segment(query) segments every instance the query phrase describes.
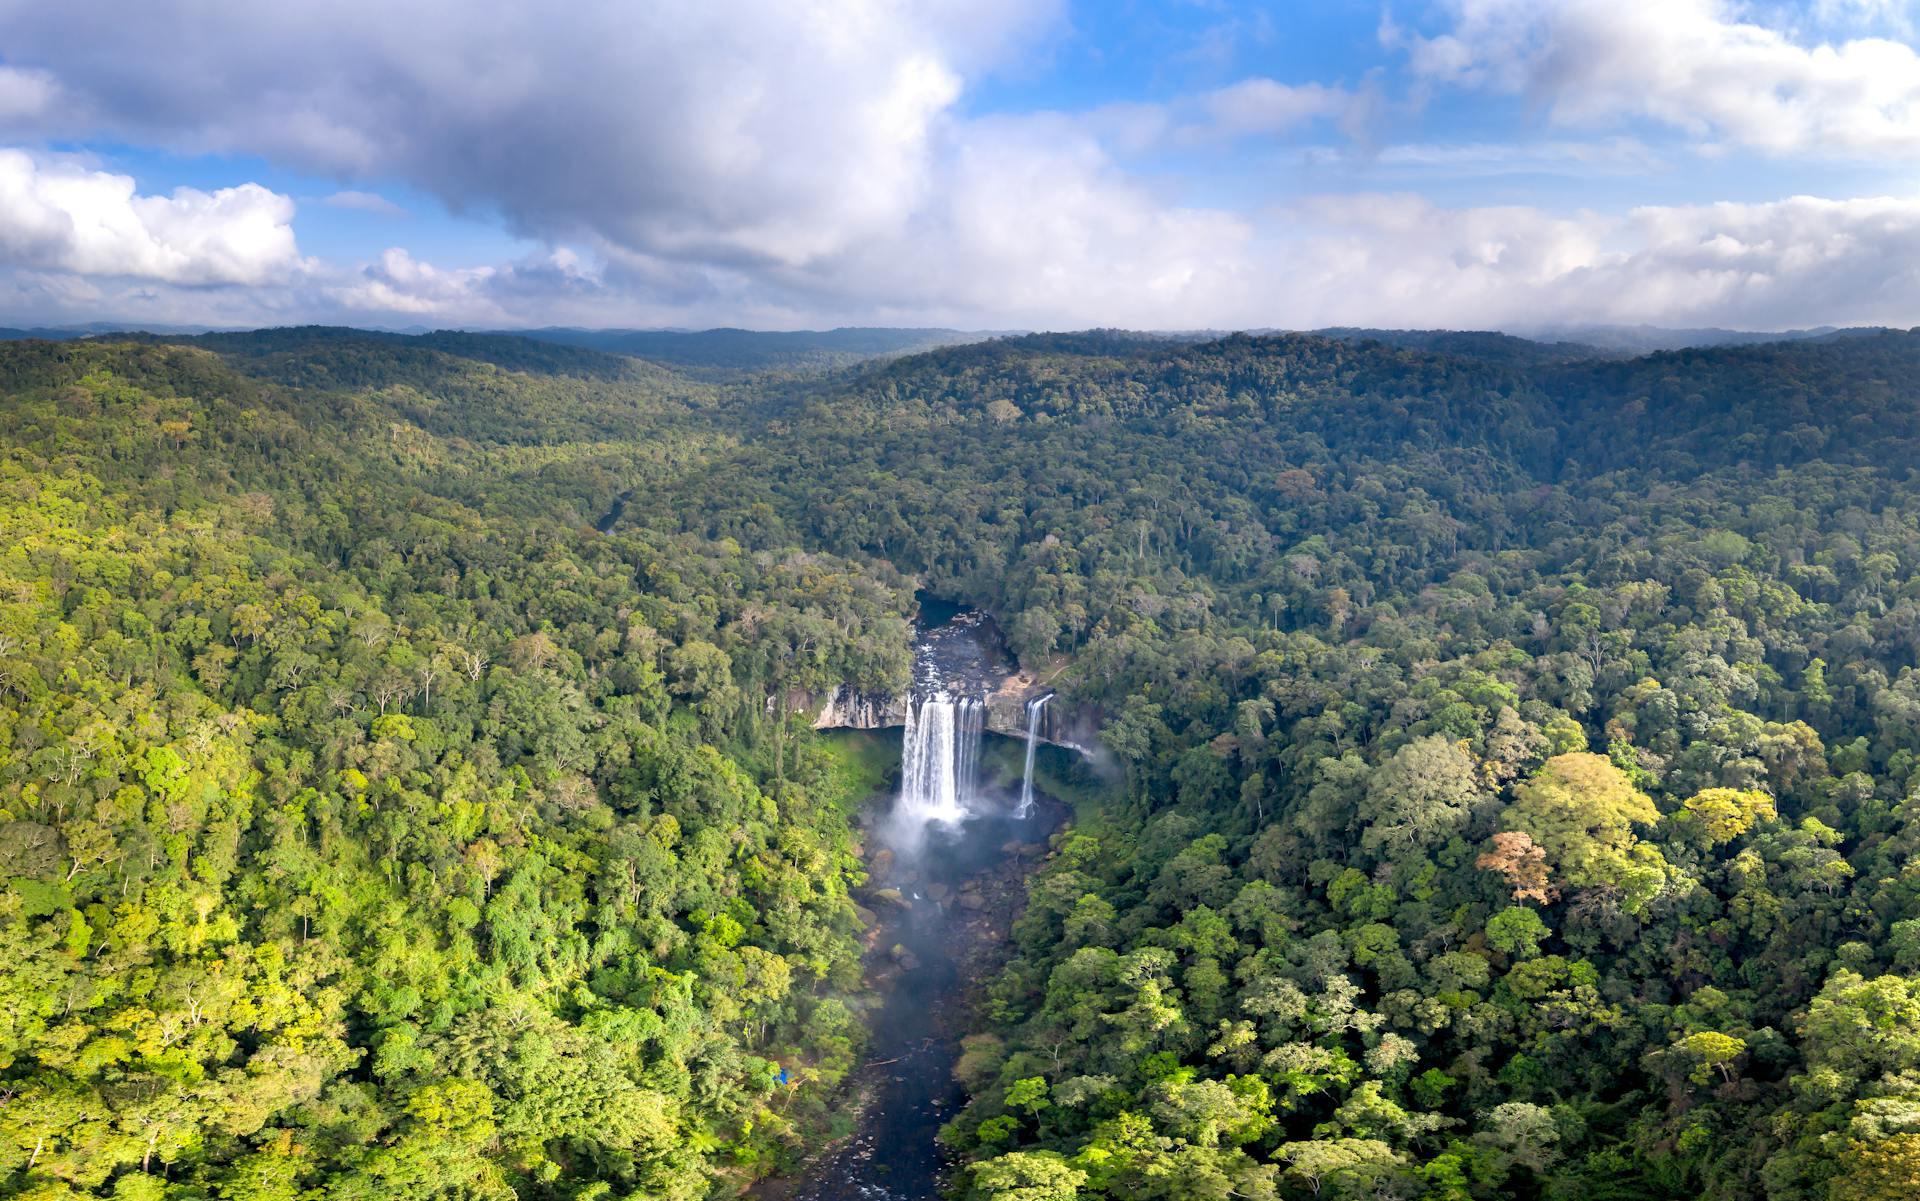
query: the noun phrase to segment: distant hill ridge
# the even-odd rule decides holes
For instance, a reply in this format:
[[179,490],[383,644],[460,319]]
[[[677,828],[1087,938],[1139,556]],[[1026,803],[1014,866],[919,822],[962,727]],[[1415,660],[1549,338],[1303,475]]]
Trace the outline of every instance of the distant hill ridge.
[[996,336],[993,332],[970,332],[940,328],[845,327],[822,331],[759,331],[725,327],[701,331],[551,328],[509,331],[535,340],[632,355],[687,368],[755,371],[832,369],[865,360],[984,340]]
[[1577,325],[1541,327],[1516,331],[1516,335],[1535,341],[1585,344],[1602,350],[1639,354],[1696,347],[1746,345],[1865,336],[1899,331],[1893,327],[1877,326],[1836,327],[1826,326],[1778,331],[1746,331],[1713,327],[1684,329],[1665,328],[1647,325]]
[[[519,330],[392,330],[316,325],[226,331],[194,326],[139,326],[103,322],[72,326],[0,327],[0,341],[116,338],[191,341],[227,353],[258,357],[356,341],[448,353],[509,367],[605,377],[623,371],[622,364],[639,358],[708,380],[762,373],[822,374],[873,361],[1021,336],[1022,331],[967,331],[935,327],[841,327],[825,330],[770,331],[725,327],[702,330],[543,328]],[[1900,331],[1884,327],[1818,327],[1781,331],[1748,331],[1711,327],[1681,329],[1650,326],[1587,325],[1544,327],[1523,331],[1330,327],[1298,332],[1278,329],[1157,331],[1105,329],[1038,335],[1044,337],[1098,337],[1129,344],[1205,343],[1240,334],[1257,337],[1299,333],[1348,343],[1377,342],[1386,346],[1520,367],[1633,357],[1685,349],[1838,340]]]

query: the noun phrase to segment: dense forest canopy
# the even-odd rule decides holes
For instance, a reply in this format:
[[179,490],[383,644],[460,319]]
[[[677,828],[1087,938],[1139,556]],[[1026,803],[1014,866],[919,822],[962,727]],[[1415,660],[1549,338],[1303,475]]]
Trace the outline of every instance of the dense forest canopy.
[[370,339],[282,349],[268,338],[226,360],[206,349],[156,345],[24,344],[6,354],[7,446],[0,468],[0,872],[0,992],[0,1162],[8,1192],[29,1196],[339,1197],[598,1195],[697,1197],[791,1155],[855,1053],[858,978],[850,784],[816,746],[767,716],[764,694],[847,679],[886,687],[906,670],[902,582],[822,555],[767,555],[629,524],[605,538],[584,530],[578,501],[673,472],[700,440],[646,441],[646,429],[689,402],[644,368],[532,375],[429,347]]
[[0,1188],[28,1197],[695,1197],[729,1193],[816,1145],[861,1036],[853,808],[866,782],[785,708],[788,692],[903,686],[915,586],[992,610],[1023,660],[1060,667],[1061,701],[1097,718],[1122,782],[1081,811],[1040,872],[959,1065],[972,1102],[943,1135],[967,1163],[955,1184],[974,1198],[1687,1198],[1856,1201],[1917,1195],[1920,1136],[1920,332],[1592,359],[1485,338],[1235,337],[1196,344],[1105,332],[992,340],[825,374],[704,371],[482,334],[403,338],[309,331],[0,347],[0,875]]

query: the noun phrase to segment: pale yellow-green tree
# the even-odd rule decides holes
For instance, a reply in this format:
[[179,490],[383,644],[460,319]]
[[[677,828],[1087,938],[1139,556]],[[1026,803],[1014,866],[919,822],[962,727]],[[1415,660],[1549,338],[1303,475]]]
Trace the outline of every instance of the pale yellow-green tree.
[[1650,826],[1660,821],[1659,811],[1618,766],[1601,754],[1574,752],[1551,757],[1534,775],[1517,785],[1505,819],[1508,828],[1526,832],[1542,849],[1554,878],[1572,886],[1613,885],[1632,895],[1645,890],[1647,869],[1658,870],[1657,855],[1636,854],[1635,825]]
[[1772,797],[1758,790],[1739,790],[1728,788],[1712,788],[1698,792],[1683,802],[1681,812],[1673,816],[1676,824],[1699,831],[1709,846],[1730,842],[1745,833],[1757,823],[1777,819],[1777,808]]

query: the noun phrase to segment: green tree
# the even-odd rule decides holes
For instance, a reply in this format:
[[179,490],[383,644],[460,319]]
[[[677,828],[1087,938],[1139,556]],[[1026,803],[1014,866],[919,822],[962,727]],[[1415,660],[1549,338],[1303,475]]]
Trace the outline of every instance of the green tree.
[[987,1201],[1068,1201],[1081,1195],[1080,1189],[1088,1180],[1088,1174],[1072,1166],[1057,1153],[1042,1151],[1008,1153],[981,1161],[972,1167],[974,1193]]

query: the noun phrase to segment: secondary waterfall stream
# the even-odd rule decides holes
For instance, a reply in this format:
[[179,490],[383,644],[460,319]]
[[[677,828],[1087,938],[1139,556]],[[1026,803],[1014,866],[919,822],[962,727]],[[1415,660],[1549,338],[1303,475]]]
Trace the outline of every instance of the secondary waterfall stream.
[[1033,810],[1033,781],[1038,735],[1042,712],[1053,694],[1049,693],[1026,702],[1025,709],[1027,721],[1025,755],[1019,806],[1016,811],[1016,816],[1025,816]]

